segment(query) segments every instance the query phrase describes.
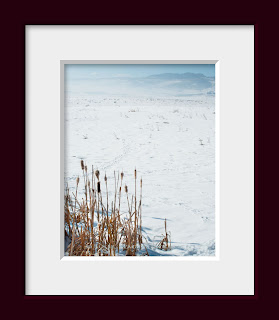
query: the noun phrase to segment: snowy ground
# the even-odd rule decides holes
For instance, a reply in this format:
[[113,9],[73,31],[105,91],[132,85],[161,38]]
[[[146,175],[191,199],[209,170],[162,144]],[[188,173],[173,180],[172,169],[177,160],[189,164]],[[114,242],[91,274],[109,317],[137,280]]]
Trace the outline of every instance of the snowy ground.
[[[177,98],[108,98],[92,96],[74,97],[66,97],[65,102],[65,181],[74,190],[76,177],[81,175],[80,160],[84,160],[90,170],[92,165],[99,170],[103,179],[105,172],[108,177],[110,195],[114,194],[114,171],[124,172],[124,182],[132,191],[134,184],[134,169],[137,168],[138,176],[143,178],[143,233],[147,240],[147,246],[150,255],[169,255],[174,256],[197,255],[215,255],[215,119],[214,96],[206,95]],[[167,218],[167,229],[171,232],[172,250],[167,252],[157,249],[156,245],[164,231],[164,218]],[[126,211],[124,198],[122,206]]]

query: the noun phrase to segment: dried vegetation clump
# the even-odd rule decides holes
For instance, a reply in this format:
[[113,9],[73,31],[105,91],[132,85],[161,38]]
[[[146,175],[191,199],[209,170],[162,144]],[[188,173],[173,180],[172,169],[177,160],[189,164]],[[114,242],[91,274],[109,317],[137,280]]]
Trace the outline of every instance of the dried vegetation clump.
[[163,236],[163,238],[157,245],[157,246],[159,249],[167,251],[167,250],[171,250],[171,237],[170,232],[167,232],[167,223],[165,218],[165,234],[161,235]]
[[[137,170],[134,171],[134,189],[135,193],[130,196],[128,190],[128,186],[124,185],[124,192],[122,191],[124,174],[123,172],[116,174],[114,171],[114,183],[115,187],[113,199],[109,200],[107,178],[106,173],[104,177],[104,192],[102,189],[101,176],[99,170],[94,171],[92,165],[91,176],[89,178],[88,169],[83,160],[81,160],[81,165],[84,187],[84,197],[78,200],[78,193],[80,186],[80,178],[76,178],[76,191],[71,193],[67,185],[66,189],[64,202],[65,224],[65,236],[70,242],[66,249],[66,254],[73,256],[114,256],[124,252],[127,256],[144,255],[148,255],[147,249],[143,242],[142,227],[142,179],[140,179],[139,188],[139,197],[137,197]],[[128,211],[121,213],[120,209],[121,205],[122,193],[126,194],[127,206]]]

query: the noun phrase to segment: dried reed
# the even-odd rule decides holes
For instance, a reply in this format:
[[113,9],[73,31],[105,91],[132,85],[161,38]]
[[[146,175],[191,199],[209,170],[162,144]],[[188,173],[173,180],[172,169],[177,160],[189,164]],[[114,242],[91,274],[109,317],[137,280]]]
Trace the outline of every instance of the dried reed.
[[171,250],[171,239],[170,232],[167,232],[167,223],[165,218],[165,234],[163,235],[163,239],[159,242],[157,246],[159,249],[167,251],[167,250]]
[[[120,253],[124,253],[128,256],[133,256],[141,254],[142,245],[145,249],[145,255],[148,255],[148,251],[142,240],[142,178],[140,181],[140,195],[138,205],[137,202],[137,170],[134,171],[135,187],[135,194],[129,197],[127,184],[124,188],[126,194],[128,210],[128,214],[121,213],[121,196],[124,174],[122,171],[120,176],[114,172],[114,180],[115,188],[113,200],[110,207],[107,179],[106,172],[104,178],[106,189],[106,205],[104,205],[102,198],[102,190],[99,170],[95,170],[95,180],[93,165],[91,174],[92,178],[90,182],[87,166],[81,159],[81,167],[83,175],[84,185],[84,198],[78,201],[78,189],[80,181],[79,176],[76,181],[76,189],[71,196],[68,186],[66,187],[64,208],[65,218],[65,235],[70,239],[70,243],[66,249],[67,253],[72,256],[114,256]],[[95,222],[95,215],[98,220]]]

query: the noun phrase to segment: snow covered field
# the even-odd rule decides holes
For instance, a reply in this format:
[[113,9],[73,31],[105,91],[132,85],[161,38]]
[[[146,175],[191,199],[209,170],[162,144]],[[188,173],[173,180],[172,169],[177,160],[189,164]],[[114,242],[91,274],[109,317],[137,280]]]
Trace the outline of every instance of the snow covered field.
[[[132,191],[134,184],[134,169],[137,168],[138,176],[143,178],[143,195],[142,212],[143,234],[147,240],[146,245],[150,255],[190,256],[195,255],[210,256],[215,255],[215,100],[214,95],[207,94],[179,97],[161,97],[156,98],[134,97],[111,97],[91,95],[68,95],[65,99],[65,155],[65,181],[73,192],[75,188],[77,176],[81,176],[80,162],[82,158],[88,166],[88,170],[91,175],[91,166],[100,171],[102,182],[105,172],[108,178],[109,196],[114,195],[114,172],[124,172],[124,182]],[[172,250],[168,251],[159,250],[156,245],[164,232],[164,222],[167,218],[167,228],[171,234]],[[124,197],[122,204],[123,212],[127,211]]]

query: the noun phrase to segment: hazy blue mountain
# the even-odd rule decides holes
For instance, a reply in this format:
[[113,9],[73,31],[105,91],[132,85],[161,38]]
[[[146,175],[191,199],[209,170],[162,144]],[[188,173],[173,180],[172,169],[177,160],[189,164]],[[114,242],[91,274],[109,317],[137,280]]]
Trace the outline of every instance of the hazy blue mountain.
[[105,94],[148,96],[158,95],[167,96],[177,96],[197,94],[215,94],[215,81],[214,77],[207,77],[200,73],[185,73],[181,74],[175,73],[164,73],[162,74],[156,74],[145,77],[125,77],[123,76],[107,78],[90,78],[79,80],[76,87],[82,89],[87,92],[102,92]]
[[179,74],[171,73],[157,74],[149,76],[146,78],[155,79],[164,79],[168,80],[172,79],[173,80],[190,79],[193,79],[208,78],[203,75],[204,74],[198,73],[192,73],[186,72],[188,73]]

